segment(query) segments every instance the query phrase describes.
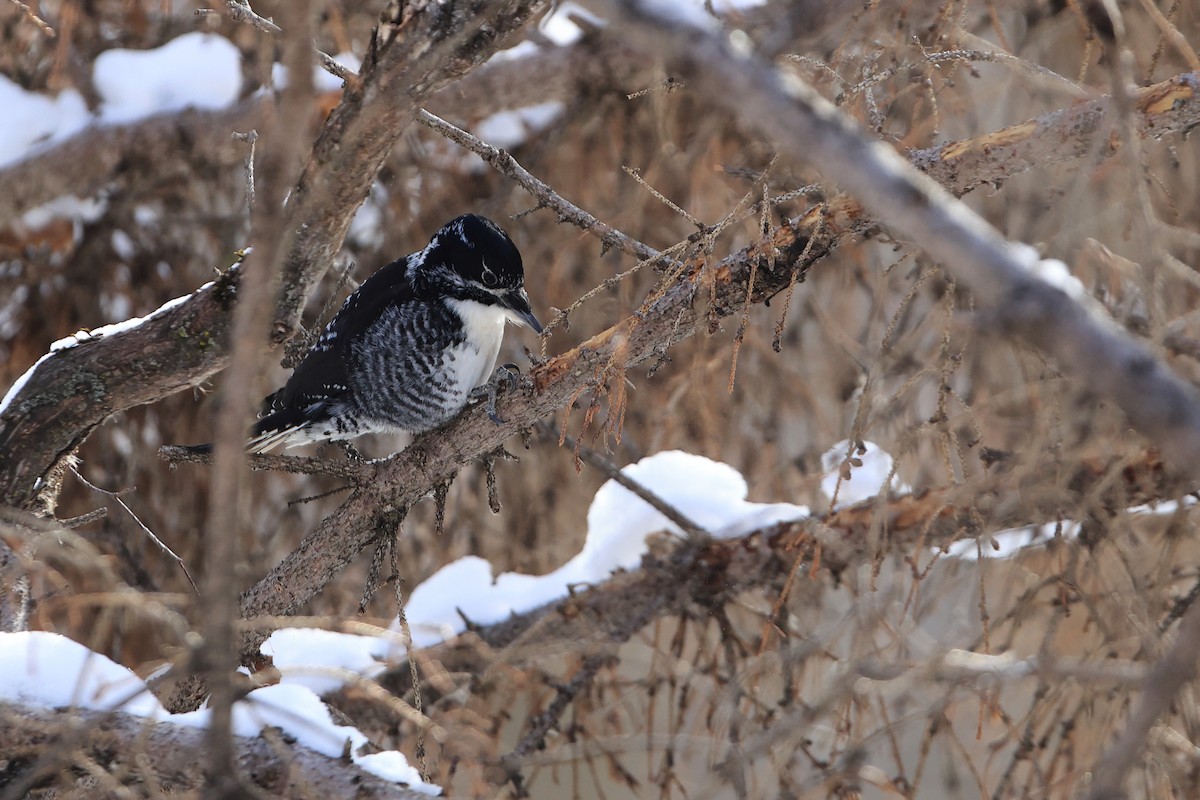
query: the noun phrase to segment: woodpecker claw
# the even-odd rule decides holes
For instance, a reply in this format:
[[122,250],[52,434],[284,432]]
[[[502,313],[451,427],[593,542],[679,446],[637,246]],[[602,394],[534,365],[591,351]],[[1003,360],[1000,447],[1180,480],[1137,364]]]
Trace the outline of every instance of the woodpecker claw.
[[492,422],[498,425],[504,424],[505,420],[499,416],[496,410],[496,405],[500,386],[506,382],[509,391],[515,391],[519,386],[519,369],[514,364],[505,364],[497,367],[492,380],[473,391],[471,399],[476,400],[486,397],[485,409]]

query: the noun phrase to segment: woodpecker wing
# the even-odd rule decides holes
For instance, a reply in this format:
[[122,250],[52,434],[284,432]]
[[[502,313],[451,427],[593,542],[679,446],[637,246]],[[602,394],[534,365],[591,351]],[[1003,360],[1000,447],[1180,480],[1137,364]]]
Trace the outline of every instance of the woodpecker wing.
[[284,386],[264,400],[264,416],[255,426],[254,451],[269,449],[292,430],[320,418],[324,409],[346,399],[349,393],[349,372],[352,342],[372,325],[388,307],[414,300],[415,294],[406,269],[411,256],[406,256],[379,269],[349,296]]

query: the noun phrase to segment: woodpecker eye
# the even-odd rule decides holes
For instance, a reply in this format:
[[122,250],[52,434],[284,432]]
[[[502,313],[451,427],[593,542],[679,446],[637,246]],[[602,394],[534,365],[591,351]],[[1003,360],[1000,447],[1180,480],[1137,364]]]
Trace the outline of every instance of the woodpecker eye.
[[489,288],[494,288],[498,283],[498,278],[495,273],[485,266],[482,275],[482,281],[485,286]]

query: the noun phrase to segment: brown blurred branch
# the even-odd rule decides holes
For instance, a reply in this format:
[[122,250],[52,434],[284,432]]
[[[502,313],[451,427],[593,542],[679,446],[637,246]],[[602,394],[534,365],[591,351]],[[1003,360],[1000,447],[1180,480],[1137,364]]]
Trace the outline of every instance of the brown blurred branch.
[[[214,111],[193,109],[158,115],[128,124],[91,126],[65,141],[26,158],[0,171],[0,180],[7,189],[0,196],[0,227],[10,224],[27,211],[64,195],[89,197],[114,184],[126,192],[141,193],[142,182],[158,179],[182,158],[194,157],[203,160],[209,169],[232,169],[241,161],[243,149],[230,140],[230,131],[256,127],[265,100],[253,95],[228,108]],[[72,164],[72,169],[61,169],[62,164]]]
[[[865,135],[860,127],[799,79],[784,79],[776,69],[759,59],[733,55],[726,41],[711,31],[660,15],[660,9],[631,0],[596,3],[618,21],[632,46],[664,57],[699,96],[748,122],[795,162],[810,164],[847,191],[895,235],[905,235],[942,264],[948,273],[971,290],[981,311],[979,321],[999,333],[1049,355],[1083,385],[1121,408],[1135,429],[1161,449],[1167,461],[1183,474],[1200,475],[1200,392],[1172,372],[1151,351],[1057,287],[1034,275],[1036,253],[1026,246],[1020,250],[937,183],[922,174],[889,147]],[[1193,95],[1200,78],[1190,73],[1180,81],[1184,95]]]
[[1092,771],[1092,785],[1087,796],[1088,800],[1118,800],[1127,796],[1123,788],[1127,774],[1140,760],[1150,732],[1161,716],[1167,713],[1183,687],[1195,678],[1200,664],[1200,606],[1194,606],[1183,616],[1175,641],[1168,652],[1154,666],[1144,681],[1141,701],[1134,709],[1125,729],[1097,762]]
[[[982,136],[915,151],[908,154],[910,162],[958,196],[984,185],[999,186],[1008,179],[1027,170],[1086,156],[1094,152],[1096,135],[1107,135],[1116,122],[1112,98],[1107,96],[1091,101],[1078,103]],[[1166,136],[1188,131],[1200,124],[1200,72],[1189,72],[1132,92],[1132,97],[1138,133],[1143,138],[1160,139]],[[1120,139],[1111,135],[1098,152],[1105,158],[1120,148]]]
[[[73,137],[0,170],[0,182],[7,188],[0,196],[0,226],[8,224],[27,211],[63,195],[89,197],[115,183],[128,195],[144,191],[142,184],[161,179],[164,170],[179,159],[194,154],[225,170],[236,166],[245,151],[229,142],[229,132],[256,127],[268,97],[257,93],[231,107],[218,110],[189,110],[159,115],[128,124],[90,126]],[[613,38],[594,34],[566,47],[544,47],[525,58],[493,60],[429,96],[426,106],[441,116],[470,123],[500,111],[552,101],[569,101],[582,91],[623,94],[644,86],[652,79],[654,63],[638,57]],[[64,162],[74,165],[71,170],[59,169]],[[403,153],[403,141],[395,145]]]
[[[65,780],[81,757],[99,764],[118,783],[122,776],[139,785],[152,777],[175,792],[202,793],[212,786],[202,767],[206,754],[206,729],[149,720],[127,714],[72,708],[55,710],[0,702],[0,750],[7,760],[4,784],[11,796],[24,796],[27,790]],[[416,800],[427,796],[377,777],[343,760],[321,755],[269,731],[254,739],[234,738],[234,747],[239,766],[256,789],[268,796],[292,798],[297,796],[385,798]],[[82,779],[79,787],[88,796],[96,796],[98,789]]]

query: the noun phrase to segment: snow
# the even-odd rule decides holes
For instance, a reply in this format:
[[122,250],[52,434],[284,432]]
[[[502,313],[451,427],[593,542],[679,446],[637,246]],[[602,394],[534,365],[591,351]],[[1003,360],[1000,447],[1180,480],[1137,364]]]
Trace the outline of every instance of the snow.
[[181,110],[186,108],[217,109],[228,106],[237,99],[242,86],[241,53],[234,44],[220,35],[196,32],[184,34],[155,49],[143,50],[111,49],[96,57],[92,79],[103,101],[98,115],[104,123],[127,123],[155,114]]
[[377,249],[382,246],[385,238],[386,217],[385,212],[388,206],[390,196],[386,187],[376,181],[372,186],[368,196],[352,218],[347,237],[352,242],[362,248]]
[[132,260],[136,252],[136,248],[132,239],[127,232],[118,229],[113,231],[111,235],[111,243],[115,254],[124,260],[128,261]]
[[22,159],[33,149],[59,142],[77,133],[90,123],[90,115],[82,96],[74,90],[66,90],[53,97],[27,91],[4,75],[0,75],[0,108],[5,109],[5,124],[0,126],[0,167],[5,167]]
[[538,27],[540,32],[551,42],[559,46],[565,46],[573,44],[583,36],[583,29],[569,18],[573,16],[584,20],[596,26],[604,25],[603,20],[578,4],[573,2],[564,2],[559,5],[550,13],[543,18]]
[[[862,441],[866,451],[862,453],[848,440],[842,440],[829,449],[822,457],[821,461],[824,472],[821,484],[822,491],[828,498],[837,498],[832,510],[848,507],[878,495],[890,479],[891,483],[889,488],[892,494],[907,494],[912,490],[892,474],[894,463],[892,456],[873,442]],[[850,463],[848,477],[842,477],[842,466],[848,457],[861,462],[861,466]]]
[[1029,273],[1065,293],[1077,301],[1087,297],[1087,293],[1081,281],[1073,275],[1065,263],[1057,259],[1042,259],[1036,248],[1025,243],[1009,243],[1009,249],[1014,258],[1020,262]]
[[475,132],[478,137],[498,148],[511,149],[522,143],[530,136],[548,128],[565,110],[565,105],[557,100],[516,109],[498,112],[483,119],[475,126]]
[[[674,523],[616,482],[609,480],[598,491],[587,514],[588,532],[582,551],[558,569],[541,577],[511,572],[494,577],[490,563],[472,555],[445,566],[414,590],[405,609],[416,646],[430,646],[465,629],[464,616],[474,623],[489,624],[563,598],[574,585],[602,582],[615,570],[636,568],[647,550],[646,537],[660,531],[683,534]],[[748,487],[742,475],[729,465],[679,451],[664,451],[624,468],[622,472],[680,511],[716,538],[737,538],[770,524],[808,517],[808,508],[787,503],[763,504],[746,501]]]
[[[72,707],[108,711],[120,711],[158,721],[198,728],[207,727],[211,712],[207,707],[183,714],[170,714],[132,671],[57,633],[35,632],[0,633],[0,700],[56,708]],[[394,751],[358,755],[368,738],[355,727],[335,724],[326,705],[309,688],[294,684],[278,684],[253,690],[233,705],[232,731],[239,737],[257,737],[265,726],[277,727],[304,747],[332,758],[341,758],[348,741],[352,760],[364,769],[384,779],[408,784],[412,789],[438,795],[441,788],[423,782],[401,753]]]
[[111,49],[98,55],[93,66],[93,81],[102,101],[94,115],[76,90],[64,90],[53,97],[25,90],[6,76],[0,75],[0,106],[5,110],[5,124],[0,127],[0,167],[8,166],[47,146],[57,144],[95,123],[109,124],[130,123],[152,115],[189,108],[216,109],[226,107],[237,99],[242,85],[241,54],[230,41],[213,33],[186,33],[157,48],[146,50]]
[[57,218],[71,217],[78,223],[89,223],[98,220],[107,209],[107,198],[80,198],[70,195],[64,195],[27,211],[22,215],[20,224],[29,229],[41,229]]
[[273,658],[274,664],[281,674],[281,683],[297,684],[306,687],[318,695],[335,690],[345,684],[347,674],[358,675],[369,678],[381,672],[389,660],[403,656],[403,645],[398,641],[389,643],[387,631],[381,636],[358,635],[311,628],[286,628],[275,631],[260,647],[262,653]]
[[43,632],[0,633],[0,699],[20,703],[31,703],[55,708],[71,706],[101,710],[114,710],[158,719],[167,712],[133,672],[61,635]]
[[975,539],[971,538],[954,541],[945,551],[946,555],[968,561],[979,560],[981,552],[983,558],[1010,558],[1026,548],[1043,545],[1054,539],[1058,531],[1064,540],[1074,539],[1078,535],[1080,527],[1077,522],[1063,520],[1060,531],[1057,523],[1053,523],[1009,529],[982,537],[982,547],[978,547]]

